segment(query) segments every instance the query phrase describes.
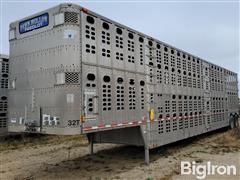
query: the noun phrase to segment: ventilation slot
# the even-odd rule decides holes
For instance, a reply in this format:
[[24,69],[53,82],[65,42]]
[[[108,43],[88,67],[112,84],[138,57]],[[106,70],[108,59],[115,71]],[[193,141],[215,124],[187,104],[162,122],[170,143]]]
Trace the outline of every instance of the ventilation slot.
[[7,101],[0,101],[0,112],[6,112],[7,110]]
[[171,125],[170,121],[169,114],[166,115],[167,120],[165,121],[166,123],[166,131],[167,133],[171,131]]
[[104,76],[103,79],[104,83],[103,81],[102,89],[102,93],[103,97],[102,102],[102,110],[105,111],[111,111],[111,87],[110,80],[111,80],[109,76]]
[[141,105],[141,109],[144,109],[145,105],[144,98],[145,100],[144,93],[144,88],[145,82],[144,81],[140,81],[140,87],[141,85],[140,90],[140,95]]
[[78,24],[78,14],[73,12],[65,12],[65,18],[64,16],[65,20],[65,23],[69,23]]
[[0,128],[5,128],[7,125],[7,118],[5,117],[0,117]]
[[179,129],[183,129],[183,124],[182,113],[180,113],[179,116]]
[[2,63],[2,73],[8,73],[9,71],[9,64],[5,63]]
[[79,73],[75,72],[68,72],[66,73],[65,74],[65,83],[68,84],[79,84]]
[[117,87],[116,85],[117,91],[117,99],[116,97],[117,101],[117,106],[116,106],[118,111],[120,110],[124,110],[124,91],[123,78],[119,77],[117,80]]
[[159,120],[158,123],[158,132],[159,134],[164,133],[164,129],[162,128],[164,128],[163,124],[164,126],[164,121],[163,120]]
[[[8,59],[1,58],[0,61],[0,90],[7,89],[8,89],[8,81],[9,77],[8,72],[9,74],[9,68]],[[1,94],[2,92],[0,94],[0,128],[6,128],[7,126],[7,118],[8,102],[7,103],[8,99],[6,95]]]
[[131,110],[135,110],[136,108],[136,98],[135,91],[135,87],[134,83],[135,85],[134,79],[130,79],[129,84],[129,92],[128,90],[129,98],[129,109]]
[[7,89],[8,87],[8,79],[1,79],[1,86],[0,87],[3,89]]

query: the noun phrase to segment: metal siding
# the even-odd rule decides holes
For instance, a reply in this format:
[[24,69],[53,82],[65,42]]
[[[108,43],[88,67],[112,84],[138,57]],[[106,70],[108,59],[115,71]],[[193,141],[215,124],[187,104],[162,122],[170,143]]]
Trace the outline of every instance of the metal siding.
[[7,125],[8,101],[8,83],[9,77],[8,79],[9,73],[9,60],[8,56],[2,55],[0,53],[0,135],[3,135],[7,133]]
[[[30,104],[32,100],[29,95],[32,91],[25,88],[36,88],[36,102],[42,106],[45,113],[54,114],[61,117],[61,126],[57,129],[45,127],[45,133],[69,134],[80,133],[80,125],[72,128],[67,127],[67,119],[79,119],[80,112],[86,116],[82,133],[96,132],[96,141],[100,141],[137,144],[142,144],[141,137],[146,144],[147,139],[149,147],[155,147],[210,131],[228,125],[229,116],[237,111],[237,83],[236,74],[212,64],[178,49],[117,23],[88,10],[89,13],[79,12],[74,7],[72,11],[80,13],[80,27],[72,25],[55,27],[50,30],[32,33],[32,36],[10,41],[12,65],[12,78],[18,73],[17,91],[11,91],[11,116],[21,117],[24,111],[21,104]],[[56,72],[80,72],[81,80],[80,85],[70,86],[53,86]],[[98,114],[93,114],[81,107],[89,104],[85,99],[90,94],[94,94],[92,98],[97,98]],[[117,81],[118,76],[123,78],[123,88],[124,110],[118,110],[118,99],[119,95],[118,86],[121,89]],[[69,28],[78,31],[75,41],[62,40],[62,34]],[[148,117],[149,108],[155,108],[155,120],[148,125],[145,124]],[[113,130],[133,126],[139,126],[138,122],[142,121],[139,128],[122,136],[123,130]],[[67,93],[73,94],[77,101],[72,104],[66,104],[66,97]],[[94,74],[96,78],[92,83],[87,79],[88,72]],[[94,24],[86,22],[88,15],[94,19]],[[103,76],[110,76],[110,82],[103,82]],[[103,29],[103,23],[109,24],[109,29]],[[145,81],[145,86],[140,88],[140,80]],[[136,136],[137,131],[141,131],[144,137]],[[116,32],[117,27],[123,31],[121,35]],[[49,11],[58,12],[60,7]],[[139,42],[139,37],[143,37],[144,42]],[[130,84],[130,79],[134,79],[134,84]],[[144,92],[144,100],[142,100],[142,88]],[[84,97],[82,102],[80,102],[81,95]],[[34,72],[26,71],[26,67]],[[128,36],[132,32],[133,38]],[[109,103],[106,108],[104,103]],[[104,130],[112,130],[111,133]],[[141,108],[144,103],[144,109]],[[134,137],[130,138],[132,133]],[[95,84],[94,88],[91,84]]]
[[[70,134],[74,126],[68,127],[68,121],[77,120],[79,123],[80,111],[80,93],[81,95],[80,86],[80,27],[76,24],[67,24],[59,26],[54,26],[54,14],[59,12],[60,8],[62,12],[71,11],[75,12],[73,8],[61,8],[58,7],[48,10],[50,22],[48,27],[39,29],[23,35],[17,34],[15,40],[10,41],[10,56],[11,62],[10,67],[11,75],[10,79],[11,83],[16,78],[16,89],[9,89],[10,99],[9,103],[10,109],[9,118],[17,118],[17,123],[13,124],[11,123],[8,130],[17,131],[17,126],[23,127],[23,124],[18,124],[20,118],[25,118],[25,123],[30,122],[35,122],[38,127],[44,119],[40,119],[40,107],[42,110],[42,116],[49,115],[51,119],[47,119],[46,124],[43,123],[42,132],[47,133],[51,133],[51,131],[48,127],[50,122],[55,124],[52,128],[53,133],[58,128],[67,128]],[[79,73],[79,81],[73,84],[57,85],[56,82],[56,75],[59,73],[70,73],[69,78],[72,78],[71,73]],[[67,102],[67,97],[68,93],[73,98],[72,102]],[[68,36],[69,32],[74,36],[72,38]],[[80,133],[80,128],[78,127],[78,133]],[[15,23],[16,28],[19,23]],[[61,131],[64,133],[65,129]],[[74,81],[74,79],[69,80]]]

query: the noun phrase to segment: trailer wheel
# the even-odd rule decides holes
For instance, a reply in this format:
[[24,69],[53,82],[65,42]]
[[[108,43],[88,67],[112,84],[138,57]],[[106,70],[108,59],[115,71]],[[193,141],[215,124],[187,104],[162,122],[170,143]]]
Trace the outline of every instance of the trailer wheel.
[[235,127],[239,127],[239,123],[238,118],[239,120],[239,116],[240,115],[236,114],[235,113],[234,120]]
[[234,118],[235,117],[231,116],[229,122],[229,128],[231,129],[235,128],[235,123]]

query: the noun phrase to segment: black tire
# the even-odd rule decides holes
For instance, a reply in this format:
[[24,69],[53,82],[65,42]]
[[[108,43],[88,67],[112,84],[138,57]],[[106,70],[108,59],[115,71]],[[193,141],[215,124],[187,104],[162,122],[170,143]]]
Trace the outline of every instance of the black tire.
[[234,120],[235,127],[239,127],[239,120],[238,122],[239,117],[237,113],[236,115],[235,113]]
[[229,127],[230,129],[234,129],[235,127],[235,121],[233,116],[231,116],[229,122]]

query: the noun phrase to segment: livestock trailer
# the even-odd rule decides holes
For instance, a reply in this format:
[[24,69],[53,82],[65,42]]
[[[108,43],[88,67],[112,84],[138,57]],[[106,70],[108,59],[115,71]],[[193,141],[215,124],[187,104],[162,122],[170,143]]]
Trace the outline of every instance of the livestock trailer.
[[5,135],[7,132],[7,101],[8,95],[7,97],[8,89],[8,82],[9,64],[9,59],[7,55],[0,54],[0,136],[3,135]]
[[100,15],[78,5],[72,4],[60,4],[60,5],[25,18],[10,24],[9,36],[10,44],[10,77],[9,100],[9,131],[16,132],[31,132],[63,135],[86,134],[90,143],[91,153],[93,149],[93,143],[100,143],[104,142],[127,144],[145,147],[145,156],[147,163],[149,159],[149,149],[194,136],[230,125],[234,127],[238,111],[238,99],[237,74],[158,40]]

